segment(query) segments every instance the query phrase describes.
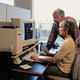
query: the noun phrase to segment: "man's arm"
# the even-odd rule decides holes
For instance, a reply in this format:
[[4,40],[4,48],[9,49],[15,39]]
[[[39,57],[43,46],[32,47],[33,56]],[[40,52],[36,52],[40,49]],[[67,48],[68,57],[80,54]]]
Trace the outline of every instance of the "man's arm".
[[47,50],[50,50],[54,43],[58,35],[57,31],[56,33],[57,26],[56,28],[55,24],[53,24],[50,34],[48,39],[47,46],[45,46],[49,49]]
[[80,54],[80,34],[79,32],[78,38],[76,40],[76,44],[78,48],[77,53],[78,54]]
[[75,28],[75,35],[77,47],[80,48],[80,32],[78,27],[76,25]]
[[65,17],[66,19],[70,19],[74,21],[75,25],[75,41],[78,48],[78,49],[77,53],[80,54],[80,31],[78,27],[75,19],[71,17]]
[[77,54],[80,54],[80,31],[77,25],[76,20],[75,22],[75,38],[76,40],[75,41],[78,48]]

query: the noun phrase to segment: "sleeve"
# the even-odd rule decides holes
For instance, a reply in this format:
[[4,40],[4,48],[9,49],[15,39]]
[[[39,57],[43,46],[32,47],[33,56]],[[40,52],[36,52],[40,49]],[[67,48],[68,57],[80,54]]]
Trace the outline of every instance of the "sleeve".
[[77,25],[76,20],[75,23],[75,38],[76,40],[75,41],[78,48],[80,48],[80,31]]
[[60,60],[62,60],[68,53],[70,51],[69,47],[70,46],[66,44],[68,43],[63,43],[61,47],[60,46],[60,50],[53,56],[56,58]]
[[80,34],[79,32],[78,38],[76,40],[76,44],[79,49],[80,47]]
[[75,25],[75,41],[78,48],[80,48],[80,31],[77,24],[75,19],[71,17],[65,17],[66,19],[70,19],[74,21]]
[[80,48],[80,31],[77,24],[75,19],[73,17],[73,20],[75,24],[75,41],[78,48]]
[[48,39],[47,46],[45,46],[49,49],[47,50],[50,50],[52,46],[53,46],[56,39],[58,35],[55,29],[55,24],[53,24],[51,31],[51,32]]

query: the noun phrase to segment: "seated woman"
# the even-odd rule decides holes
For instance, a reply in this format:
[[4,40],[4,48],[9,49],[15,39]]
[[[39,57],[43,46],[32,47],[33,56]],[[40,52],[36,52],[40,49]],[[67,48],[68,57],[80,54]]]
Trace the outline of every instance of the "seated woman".
[[[46,76],[47,78],[47,75],[51,75],[63,77],[69,77],[71,71],[71,67],[74,59],[75,49],[75,45],[74,41],[71,36],[71,35],[74,31],[75,27],[74,22],[71,20],[67,19],[62,21],[61,21],[59,25],[60,26],[59,30],[59,34],[64,37],[64,41],[59,50],[54,56],[55,57],[47,58],[39,58],[36,56],[32,56],[31,58],[36,60],[39,61],[45,61],[53,63],[57,62],[57,66],[52,65],[47,68],[42,76],[39,77],[38,80],[41,80],[42,77],[42,80],[47,80]],[[51,54],[48,50],[44,50],[46,52],[48,53],[46,54]]]

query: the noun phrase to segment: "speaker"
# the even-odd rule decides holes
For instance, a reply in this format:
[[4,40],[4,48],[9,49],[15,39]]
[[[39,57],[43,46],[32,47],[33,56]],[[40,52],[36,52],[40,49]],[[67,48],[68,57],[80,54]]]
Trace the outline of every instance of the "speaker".
[[1,77],[0,75],[0,80],[10,80],[11,78],[11,74],[12,74],[11,70],[13,62],[11,57],[12,55],[12,53],[10,52],[6,52],[2,51],[1,53],[0,51],[0,73]]

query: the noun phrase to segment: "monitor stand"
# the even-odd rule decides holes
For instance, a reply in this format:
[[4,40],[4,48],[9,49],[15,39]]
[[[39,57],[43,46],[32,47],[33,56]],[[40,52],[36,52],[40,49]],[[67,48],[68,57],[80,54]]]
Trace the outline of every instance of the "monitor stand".
[[13,60],[14,65],[15,64],[20,64],[22,62],[19,57],[15,58]]

